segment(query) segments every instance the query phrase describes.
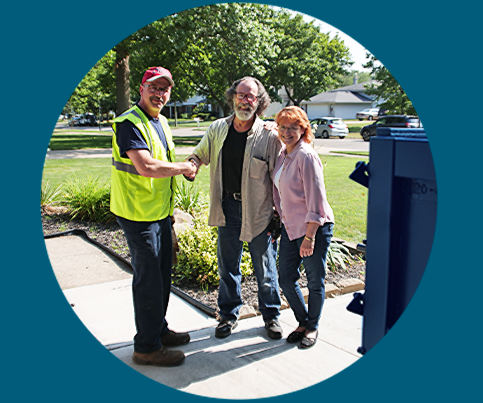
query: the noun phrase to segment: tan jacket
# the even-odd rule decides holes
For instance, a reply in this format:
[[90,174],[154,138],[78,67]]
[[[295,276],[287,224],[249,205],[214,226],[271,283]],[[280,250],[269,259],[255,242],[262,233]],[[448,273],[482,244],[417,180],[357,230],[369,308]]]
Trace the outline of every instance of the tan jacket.
[[[244,157],[241,188],[242,208],[242,222],[240,240],[249,242],[267,228],[273,214],[273,201],[272,192],[273,186],[271,177],[282,146],[276,132],[264,129],[264,122],[257,116],[254,123],[248,134]],[[222,180],[222,148],[234,115],[227,118],[219,119],[211,124],[193,153],[203,164],[210,165],[210,211],[208,224],[212,226],[225,226],[225,219],[222,208],[223,189]]]

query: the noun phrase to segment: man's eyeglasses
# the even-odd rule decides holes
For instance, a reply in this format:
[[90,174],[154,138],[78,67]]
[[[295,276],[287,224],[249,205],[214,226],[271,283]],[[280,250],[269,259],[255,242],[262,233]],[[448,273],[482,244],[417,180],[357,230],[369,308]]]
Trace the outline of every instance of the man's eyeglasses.
[[281,131],[292,133],[297,131],[298,129],[299,131],[300,126],[294,127],[287,127],[279,124],[278,129]]
[[156,93],[161,92],[161,94],[164,94],[170,91],[171,89],[171,87],[166,87],[164,88],[158,87],[151,85],[144,85],[146,84],[142,85],[148,89],[150,93]]
[[253,95],[249,94],[245,94],[241,92],[236,92],[236,95],[237,99],[242,100],[246,97],[248,101],[253,102],[258,99],[258,96]]

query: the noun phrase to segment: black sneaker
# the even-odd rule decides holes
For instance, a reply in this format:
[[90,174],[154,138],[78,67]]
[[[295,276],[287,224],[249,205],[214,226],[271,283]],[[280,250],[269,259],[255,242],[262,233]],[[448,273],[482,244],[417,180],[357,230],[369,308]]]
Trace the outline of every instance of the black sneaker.
[[277,340],[282,338],[283,331],[282,328],[279,323],[275,320],[272,320],[265,323],[265,327],[267,330],[268,335],[271,339],[275,339]]
[[215,337],[219,338],[223,338],[228,337],[237,326],[238,325],[238,321],[236,320],[232,321],[228,320],[221,320],[221,321],[216,328],[215,333]]

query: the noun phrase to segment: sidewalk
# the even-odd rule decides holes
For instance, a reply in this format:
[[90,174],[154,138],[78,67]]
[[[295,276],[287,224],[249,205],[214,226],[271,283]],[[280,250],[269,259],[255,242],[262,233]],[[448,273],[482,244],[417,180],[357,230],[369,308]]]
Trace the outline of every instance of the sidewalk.
[[[112,158],[112,148],[105,149],[91,149],[69,150],[62,150],[48,151],[46,155],[46,159],[63,159],[86,158]],[[175,150],[176,155],[190,155],[193,151],[195,147],[177,147]]]
[[186,360],[180,367],[168,368],[135,365],[131,359],[133,348],[132,339],[135,333],[134,318],[131,295],[131,275],[129,270],[101,249],[80,237],[72,235],[45,240],[52,267],[61,288],[77,316],[96,339],[121,361],[152,380],[181,391],[208,397],[231,399],[244,399],[270,397],[297,391],[321,382],[335,375],[355,362],[361,357],[357,352],[361,339],[361,317],[345,310],[352,297],[352,293],[327,299],[324,305],[317,344],[307,351],[286,342],[286,337],[297,325],[291,309],[282,310],[280,320],[284,333],[283,340],[275,341],[268,338],[260,316],[240,320],[239,325],[232,335],[225,339],[214,338],[215,319],[200,311],[176,295],[171,294],[167,317],[172,330],[190,332],[192,342],[180,348],[186,354]]

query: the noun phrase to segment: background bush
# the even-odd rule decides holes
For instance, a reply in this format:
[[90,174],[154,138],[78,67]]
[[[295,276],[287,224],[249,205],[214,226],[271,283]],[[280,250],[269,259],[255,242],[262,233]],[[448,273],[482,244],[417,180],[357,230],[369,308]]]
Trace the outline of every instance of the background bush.
[[95,222],[108,222],[114,220],[115,216],[110,211],[110,184],[107,182],[101,182],[98,178],[86,177],[83,179],[75,178],[67,181],[64,186],[65,193],[62,202],[68,207],[71,218],[77,218],[85,220],[89,220]]
[[[208,223],[208,215],[205,209],[204,214],[200,214],[195,218],[194,229],[185,231],[178,235],[178,244],[180,250],[177,255],[177,262],[173,267],[173,277],[174,281],[180,280],[193,281],[199,284],[201,288],[206,289],[211,285],[215,286],[219,284],[218,266],[217,257],[217,248],[218,228],[209,226]],[[253,273],[253,268],[247,244],[244,243],[241,266],[242,277]]]

